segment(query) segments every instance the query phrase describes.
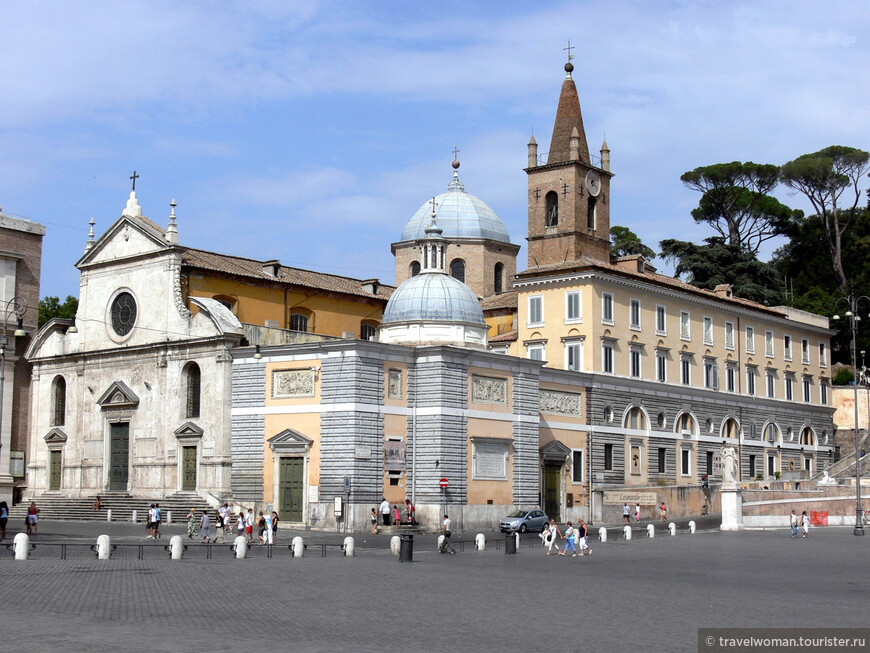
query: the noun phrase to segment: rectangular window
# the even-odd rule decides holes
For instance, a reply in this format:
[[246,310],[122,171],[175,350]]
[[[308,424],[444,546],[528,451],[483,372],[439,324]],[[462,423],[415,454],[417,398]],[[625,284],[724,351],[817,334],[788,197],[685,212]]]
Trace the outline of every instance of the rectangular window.
[[605,471],[613,471],[613,444],[605,444],[604,449],[604,467]]
[[786,361],[792,361],[792,340],[790,335],[783,335],[784,356]]
[[658,335],[666,335],[666,307],[662,305],[658,305],[656,315],[656,331]]
[[827,366],[827,349],[825,343],[819,343],[819,364],[822,368]]
[[753,354],[755,353],[755,348],[754,331],[753,327],[747,326],[746,329],[746,352]]
[[718,366],[715,362],[709,361],[705,361],[705,387],[711,389],[718,389],[719,385]]
[[747,368],[747,394],[754,396],[756,393],[755,379],[756,375],[754,368]]
[[608,343],[602,344],[602,370],[603,372],[612,374],[614,370],[614,352],[613,345]]
[[690,314],[686,311],[682,311],[680,321],[680,333],[681,339],[688,340],[690,339]]
[[810,347],[808,339],[802,339],[801,345],[802,353],[802,364],[810,364]]
[[756,476],[756,455],[749,455],[748,459],[749,467],[749,475],[750,479],[754,480]]
[[640,300],[634,299],[630,299],[630,327],[633,329],[641,329],[641,305]]
[[545,346],[542,344],[532,344],[528,346],[528,357],[529,359],[541,361],[545,360]]
[[688,357],[681,357],[681,383],[684,385],[691,385],[691,365],[690,361]]
[[581,342],[570,342],[566,344],[566,369],[576,371],[582,371],[582,348],[583,346]]
[[803,383],[803,402],[807,403],[811,402],[811,382],[809,378],[804,378]]
[[725,344],[726,348],[731,350],[735,349],[734,332],[734,324],[731,322],[725,322]]
[[658,448],[658,473],[662,474],[666,473],[666,448]]
[[528,306],[529,312],[528,322],[529,326],[538,325],[543,325],[543,296],[533,296],[529,298]]
[[613,325],[614,321],[614,310],[613,295],[610,293],[603,293],[602,298],[602,322]]
[[667,382],[667,367],[666,354],[663,352],[657,352],[656,358],[657,380],[660,382]]
[[572,450],[572,481],[576,484],[582,484],[584,480],[584,463],[583,465],[584,450]]
[[772,331],[765,331],[765,355],[768,357],[774,357],[774,336]]
[[820,400],[822,405],[828,405],[828,391],[827,382],[821,380],[820,385]]
[[639,349],[633,348],[630,352],[630,373],[632,377],[637,378],[641,378],[641,353]]
[[733,365],[729,365],[726,369],[726,375],[727,391],[733,394],[736,390],[736,370]]
[[713,451],[706,451],[706,473],[709,477],[713,475]]
[[708,345],[713,345],[713,321],[711,317],[704,317],[704,343]]
[[768,475],[772,477],[775,473],[775,457],[771,454],[768,458]]
[[793,391],[794,379],[793,375],[787,374],[785,378],[785,398],[790,401],[793,400]]
[[769,398],[775,398],[775,378],[773,373],[769,372],[766,374],[767,396]]
[[690,476],[691,472],[690,459],[690,450],[685,448],[681,450],[681,472],[682,476]]
[[581,321],[581,293],[578,291],[566,293],[566,322],[576,322]]

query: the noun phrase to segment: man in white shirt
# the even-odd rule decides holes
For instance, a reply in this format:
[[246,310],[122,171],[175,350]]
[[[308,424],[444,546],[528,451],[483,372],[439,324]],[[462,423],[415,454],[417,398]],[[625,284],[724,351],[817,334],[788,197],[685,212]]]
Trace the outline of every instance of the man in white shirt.
[[451,531],[451,521],[446,513],[445,513],[442,528],[443,539],[441,543],[440,553],[449,553],[453,556],[456,552],[450,541]]
[[382,501],[379,507],[380,512],[382,516],[383,526],[390,526],[390,512],[391,510],[389,502],[384,498],[382,498]]

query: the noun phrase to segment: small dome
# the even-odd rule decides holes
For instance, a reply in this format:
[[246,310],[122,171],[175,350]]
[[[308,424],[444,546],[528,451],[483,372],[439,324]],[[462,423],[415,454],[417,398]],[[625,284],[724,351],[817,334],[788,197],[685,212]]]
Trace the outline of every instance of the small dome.
[[382,325],[401,322],[423,321],[428,322],[460,322],[481,325],[486,325],[479,300],[470,288],[458,280],[448,275],[439,273],[422,273],[402,283],[392,294],[385,310]]
[[[466,191],[455,172],[454,178],[448,187],[448,191],[435,197],[437,223],[443,230],[444,237],[448,239],[475,238],[487,239],[507,243],[511,242],[506,226],[495,212],[484,202]],[[431,200],[427,200],[416,212],[403,229],[401,241],[415,241],[425,236],[425,229],[431,221],[432,215]]]

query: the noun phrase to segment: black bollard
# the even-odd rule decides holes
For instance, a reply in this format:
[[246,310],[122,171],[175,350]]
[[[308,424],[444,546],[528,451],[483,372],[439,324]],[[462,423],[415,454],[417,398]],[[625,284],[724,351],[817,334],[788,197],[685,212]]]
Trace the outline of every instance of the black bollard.
[[507,533],[505,541],[505,554],[517,554],[517,538],[516,534],[512,533]]

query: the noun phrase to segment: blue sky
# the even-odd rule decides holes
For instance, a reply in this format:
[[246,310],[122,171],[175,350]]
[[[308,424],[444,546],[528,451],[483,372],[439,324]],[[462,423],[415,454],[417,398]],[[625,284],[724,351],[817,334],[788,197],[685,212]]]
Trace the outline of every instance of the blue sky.
[[[141,175],[137,187],[145,215],[165,226],[173,196],[176,200],[181,244],[363,278],[395,279],[390,246],[417,208],[448,185],[453,146],[460,148],[461,176],[467,190],[490,204],[507,224],[514,242],[526,242],[526,147],[532,128],[544,153],[552,130],[568,38],[575,47],[575,73],[591,152],[597,153],[605,132],[612,152],[612,223],[628,226],[652,246],[670,236],[699,240],[710,234],[690,220],[698,196],[682,186],[678,176],[696,166],[737,159],[779,163],[835,143],[869,149],[870,13],[862,2],[619,2],[261,2],[1,3],[4,42],[0,53],[0,204],[4,211],[46,224],[41,295],[78,295],[78,274],[73,265],[82,253],[91,216],[100,235],[121,215],[134,169]],[[802,209],[806,204],[782,190],[780,199]]]

